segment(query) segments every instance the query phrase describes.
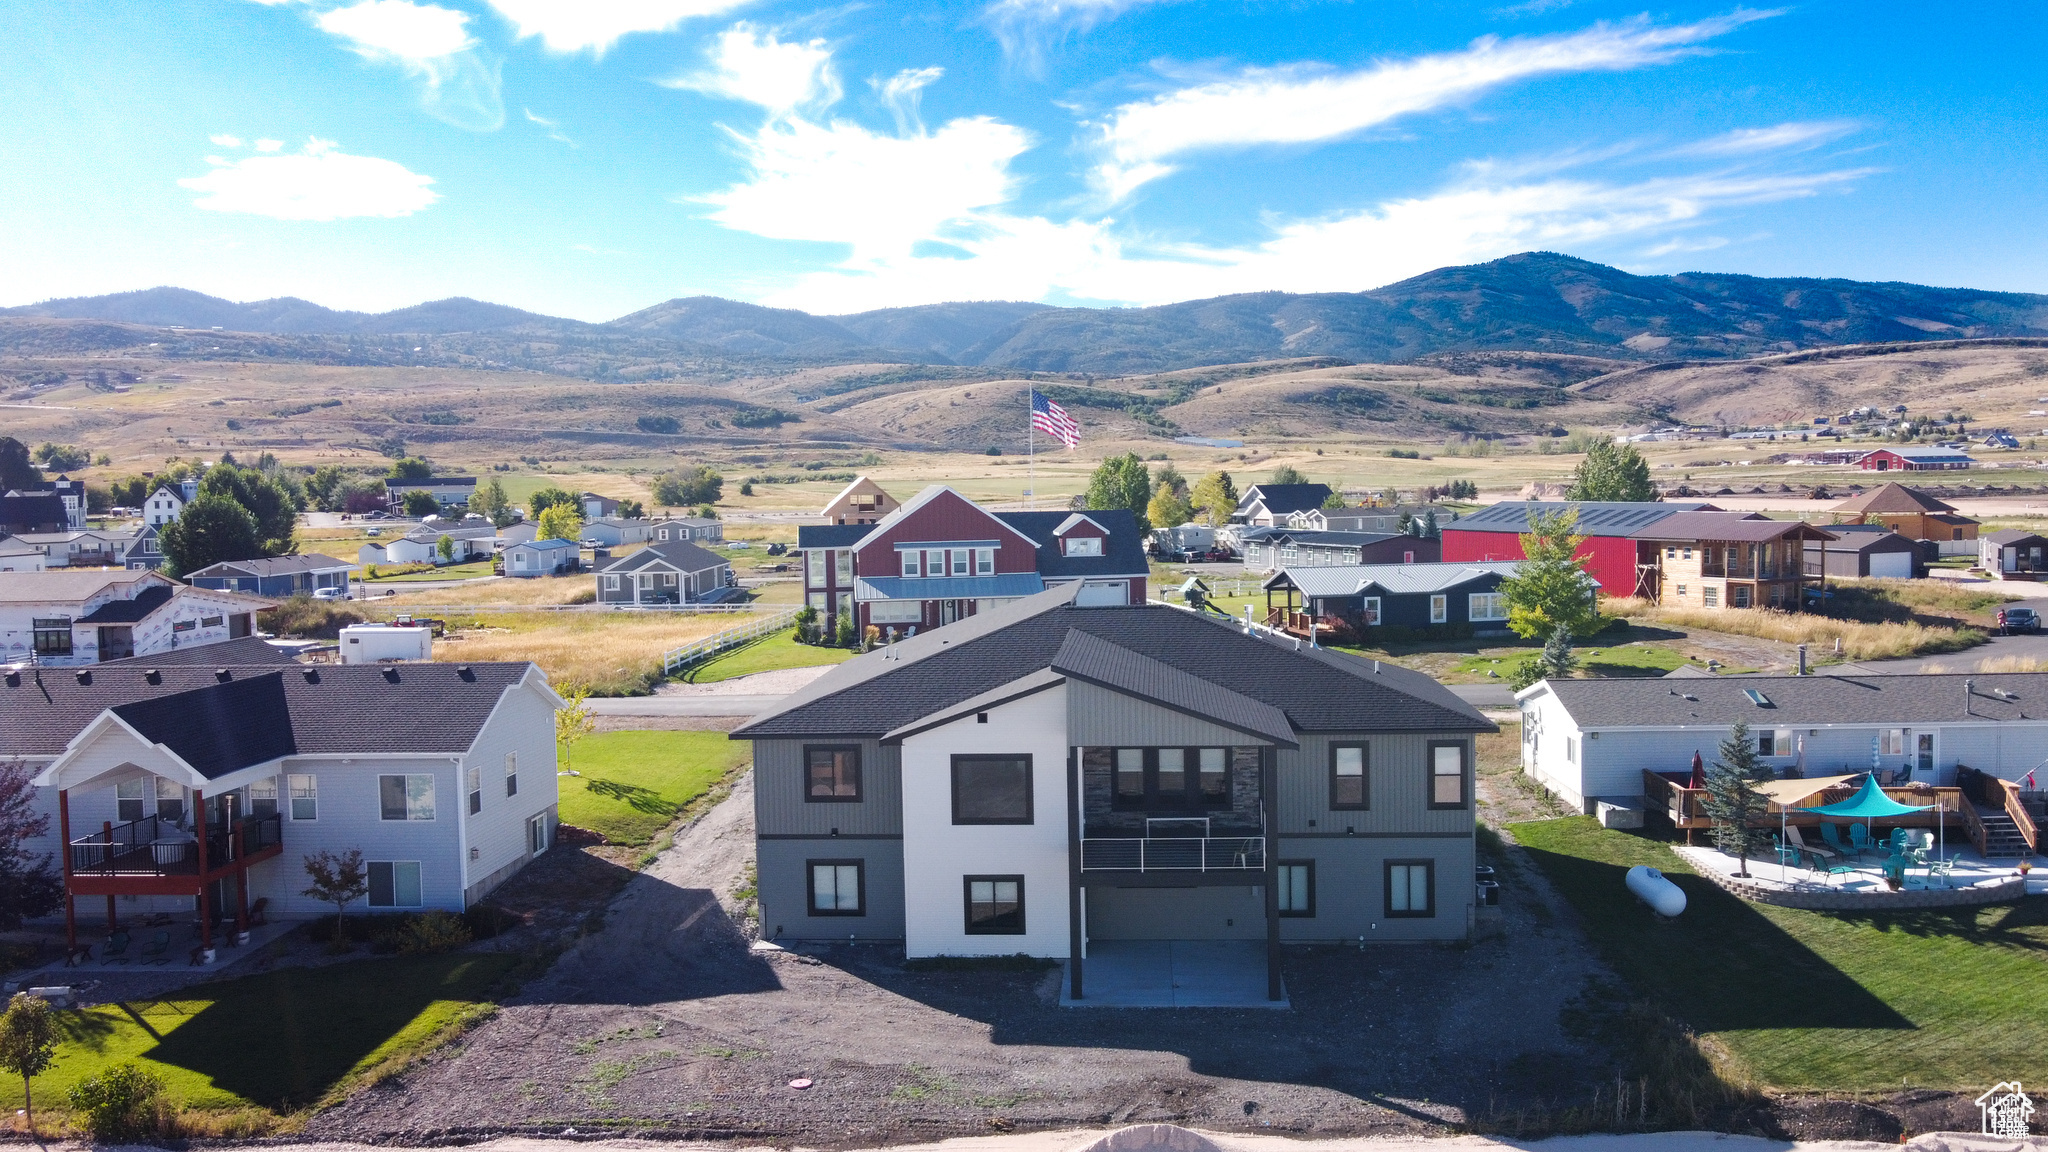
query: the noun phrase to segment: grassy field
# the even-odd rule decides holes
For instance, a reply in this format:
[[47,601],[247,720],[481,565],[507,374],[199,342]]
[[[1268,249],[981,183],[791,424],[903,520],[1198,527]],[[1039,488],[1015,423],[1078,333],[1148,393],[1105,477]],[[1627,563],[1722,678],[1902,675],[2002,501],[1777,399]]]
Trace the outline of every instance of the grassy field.
[[841,663],[855,654],[852,650],[797,644],[791,629],[729,651],[686,672],[681,679],[695,683],[709,683],[779,669],[811,667]]
[[436,567],[431,569],[396,575],[371,578],[366,576],[363,583],[381,585],[398,583],[473,579],[493,575],[493,562],[487,559]]
[[[1574,652],[1580,660],[1582,675],[1596,677],[1644,677],[1661,676],[1687,664],[1704,669],[1703,664],[1670,647],[1656,644],[1624,644],[1577,648]],[[1538,658],[1540,651],[1531,650],[1501,655],[1481,653],[1465,657],[1451,668],[1450,673],[1463,677],[1485,677],[1488,670],[1497,673],[1502,680],[1511,679],[1518,666]],[[1752,669],[1723,667],[1722,673],[1746,672]]]
[[[1589,817],[1515,823],[1510,829],[1581,916],[1602,957],[1638,993],[1727,1053],[1725,1072],[1768,1088],[1815,1091],[1876,1091],[1911,1086],[1978,1091],[2002,1079],[2048,1077],[2048,999],[2039,994],[2048,977],[2048,896],[1990,908],[1883,914],[1829,914],[1748,904],[1698,877],[1661,841],[1601,828]],[[1624,890],[1623,873],[1636,863],[1660,867],[1686,891],[1689,907],[1675,920],[1659,921]]]
[[435,660],[477,661],[532,660],[539,664],[557,688],[586,688],[596,695],[643,694],[661,679],[661,653],[741,623],[723,614],[689,614],[598,612],[495,612],[466,619],[451,618],[449,634],[433,644]]
[[380,608],[387,605],[403,608],[409,604],[501,606],[555,606],[569,604],[580,594],[586,599],[595,599],[595,577],[585,573],[572,575],[506,579],[470,584],[459,587],[401,592],[390,598],[379,596],[374,603]]
[[729,740],[723,732],[673,731],[620,731],[589,735],[576,743],[561,764],[581,775],[560,778],[560,814],[562,821],[600,834],[613,843],[635,846],[648,844],[675,816],[678,811],[750,757],[747,743]]
[[[284,1116],[340,1094],[366,1074],[425,1050],[453,1026],[482,1012],[494,986],[520,962],[507,954],[442,954],[373,959],[312,968],[296,967],[192,988],[166,999],[126,1002],[57,1015],[65,1033],[53,1067],[33,1081],[39,1112],[60,1110],[68,1087],[113,1065],[130,1059],[162,1078],[171,1097],[187,1109],[203,1113],[255,1112],[242,1122],[260,1129]],[[20,1078],[0,1076],[0,1107],[18,1108],[23,1100]]]

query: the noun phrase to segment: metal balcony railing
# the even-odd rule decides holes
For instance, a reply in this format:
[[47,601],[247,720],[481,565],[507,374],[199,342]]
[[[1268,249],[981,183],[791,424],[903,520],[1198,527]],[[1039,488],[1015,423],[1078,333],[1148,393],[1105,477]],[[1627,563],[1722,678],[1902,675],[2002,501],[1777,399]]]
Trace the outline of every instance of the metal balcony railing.
[[[170,821],[151,816],[72,840],[68,845],[73,875],[197,876],[199,869],[198,843],[194,835]],[[243,818],[227,829],[209,830],[207,860],[209,870],[217,870],[281,844],[281,816],[273,815]]]
[[1082,871],[1230,871],[1263,870],[1265,866],[1265,838],[1261,836],[1191,837],[1149,836],[1120,838],[1083,838],[1082,843]]

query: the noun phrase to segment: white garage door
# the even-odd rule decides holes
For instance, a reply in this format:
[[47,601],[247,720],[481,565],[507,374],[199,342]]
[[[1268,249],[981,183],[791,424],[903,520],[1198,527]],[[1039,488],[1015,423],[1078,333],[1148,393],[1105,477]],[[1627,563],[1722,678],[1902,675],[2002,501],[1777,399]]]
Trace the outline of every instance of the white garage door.
[[1084,583],[1074,602],[1076,606],[1101,606],[1124,605],[1128,603],[1128,583],[1124,581],[1089,581]]
[[1869,559],[1870,575],[1874,577],[1889,577],[1908,578],[1912,577],[1913,561],[1913,554],[1906,552],[1873,553]]

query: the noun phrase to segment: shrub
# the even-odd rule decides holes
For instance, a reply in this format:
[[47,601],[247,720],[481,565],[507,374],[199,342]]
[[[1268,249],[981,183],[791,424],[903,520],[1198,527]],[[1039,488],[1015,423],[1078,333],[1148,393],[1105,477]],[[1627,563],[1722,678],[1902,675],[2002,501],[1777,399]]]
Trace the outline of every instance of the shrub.
[[309,639],[337,639],[339,630],[344,626],[365,622],[366,616],[337,602],[315,600],[306,595],[296,595],[281,602],[277,607],[259,613],[259,628],[277,635]]
[[675,417],[667,415],[643,415],[636,418],[636,426],[640,431],[659,434],[676,434],[679,430],[679,423]]
[[436,909],[408,917],[396,934],[397,951],[404,954],[445,952],[468,944],[475,938],[472,929],[462,916],[443,910]]
[[173,1135],[173,1110],[163,1095],[163,1084],[157,1077],[130,1061],[118,1065],[74,1085],[67,1093],[72,1107],[85,1115],[88,1128],[96,1141],[112,1141]]
[[571,605],[577,605],[594,603],[597,595],[596,589],[587,587],[572,594],[564,603]]

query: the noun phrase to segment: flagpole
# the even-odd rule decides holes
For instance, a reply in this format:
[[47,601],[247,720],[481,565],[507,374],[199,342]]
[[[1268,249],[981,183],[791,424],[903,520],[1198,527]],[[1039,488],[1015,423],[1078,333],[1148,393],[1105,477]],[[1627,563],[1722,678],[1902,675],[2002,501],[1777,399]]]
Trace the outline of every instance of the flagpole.
[[1027,509],[1035,509],[1035,387],[1027,384]]

